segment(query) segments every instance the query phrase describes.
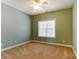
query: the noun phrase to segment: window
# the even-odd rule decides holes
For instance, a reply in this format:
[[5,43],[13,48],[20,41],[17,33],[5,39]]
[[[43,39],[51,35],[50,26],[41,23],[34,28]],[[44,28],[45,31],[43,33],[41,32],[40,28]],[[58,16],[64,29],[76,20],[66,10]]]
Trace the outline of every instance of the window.
[[49,21],[39,21],[38,24],[38,36],[41,37],[51,37],[55,38],[55,20],[49,20],[51,21],[47,20]]

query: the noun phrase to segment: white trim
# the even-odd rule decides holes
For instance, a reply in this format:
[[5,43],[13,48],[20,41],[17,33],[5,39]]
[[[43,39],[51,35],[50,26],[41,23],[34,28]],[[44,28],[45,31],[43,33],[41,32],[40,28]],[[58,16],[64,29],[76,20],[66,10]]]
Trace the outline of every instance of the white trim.
[[68,47],[72,48],[72,49],[76,57],[77,55],[73,47],[72,46],[72,45],[61,44],[59,43],[53,43],[41,41],[33,40],[29,40],[31,41],[28,41],[18,44],[5,48],[1,50],[1,52],[5,51],[9,49],[14,48],[18,46],[20,46],[31,42],[35,42],[48,44],[55,45]]
[[48,44],[61,46],[70,47],[72,48],[72,45],[69,45],[57,43],[45,42],[43,41],[31,40],[31,42],[36,42]]
[[77,55],[72,45],[68,45],[64,44],[56,43],[45,42],[43,41],[31,40],[31,42],[35,42],[48,44],[55,45],[68,47],[72,48],[73,51],[76,57],[77,57]]
[[77,55],[73,47],[72,48],[72,49],[76,57],[77,57]]
[[5,51],[12,48],[16,48],[15,47],[23,45],[27,43],[30,43],[32,41],[27,41],[22,43],[21,43],[8,47],[1,50],[1,52]]

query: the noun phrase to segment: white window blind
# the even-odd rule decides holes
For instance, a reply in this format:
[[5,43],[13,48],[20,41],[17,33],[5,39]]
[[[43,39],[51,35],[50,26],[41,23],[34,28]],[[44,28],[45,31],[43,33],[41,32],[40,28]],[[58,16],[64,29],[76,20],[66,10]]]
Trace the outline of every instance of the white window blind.
[[39,21],[38,24],[38,36],[41,37],[54,37],[55,39],[55,20],[51,20],[47,21]]

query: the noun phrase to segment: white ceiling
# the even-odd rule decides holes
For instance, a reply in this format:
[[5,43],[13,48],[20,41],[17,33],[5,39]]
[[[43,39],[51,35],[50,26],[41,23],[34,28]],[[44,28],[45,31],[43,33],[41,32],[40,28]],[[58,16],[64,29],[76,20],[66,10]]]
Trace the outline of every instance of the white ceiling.
[[46,12],[50,11],[54,11],[62,9],[71,8],[73,6],[74,0],[47,0],[48,2],[48,4],[43,6],[42,5],[43,10],[41,10],[34,12],[34,9],[30,4],[26,3],[30,0],[2,0],[2,3],[4,3],[13,7],[26,13],[30,15],[34,15]]

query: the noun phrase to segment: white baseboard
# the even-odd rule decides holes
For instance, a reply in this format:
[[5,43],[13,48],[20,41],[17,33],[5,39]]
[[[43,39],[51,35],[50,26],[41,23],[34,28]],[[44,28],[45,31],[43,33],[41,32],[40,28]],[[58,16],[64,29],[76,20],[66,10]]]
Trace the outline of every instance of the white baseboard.
[[36,42],[48,44],[61,46],[70,47],[72,48],[72,45],[69,45],[57,43],[45,42],[43,41],[31,40],[31,42]]
[[72,48],[72,49],[76,57],[77,57],[77,55],[73,47]]
[[32,41],[28,41],[21,43],[8,47],[1,50],[1,52],[5,51],[9,49],[17,47],[23,45],[27,43],[30,43]]
[[35,42],[48,44],[55,45],[68,47],[72,48],[73,51],[76,57],[77,57],[77,55],[72,45],[68,45],[64,44],[56,43],[45,42],[43,41],[31,40],[31,42]]
[[77,56],[77,55],[73,47],[71,46],[73,45],[69,45],[57,43],[53,43],[41,41],[33,40],[29,40],[31,41],[28,41],[18,44],[5,48],[1,50],[1,52],[5,51],[9,49],[17,47],[23,45],[27,43],[34,42],[43,43],[48,44],[61,46],[70,47],[72,48],[75,55]]
[[33,40],[29,40],[31,41],[28,41],[21,43],[8,47],[1,50],[2,51],[0,52],[5,51],[9,49],[17,47],[23,45],[27,43],[33,42],[37,42],[42,43],[55,45],[64,46],[73,48],[72,47],[71,45],[60,44],[58,43],[53,43],[41,41]]

